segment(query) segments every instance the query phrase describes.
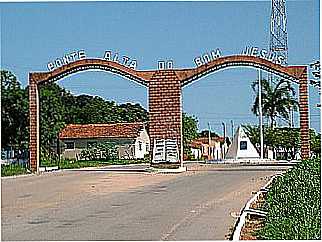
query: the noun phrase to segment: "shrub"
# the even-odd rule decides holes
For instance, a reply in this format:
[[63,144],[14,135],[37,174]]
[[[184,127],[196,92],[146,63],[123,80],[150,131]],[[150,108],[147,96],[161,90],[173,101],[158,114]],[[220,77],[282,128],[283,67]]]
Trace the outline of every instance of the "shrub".
[[81,159],[88,160],[102,160],[111,161],[117,159],[118,155],[117,149],[115,144],[110,142],[103,142],[105,143],[100,143],[89,147],[89,148],[82,150],[81,154],[80,155]]
[[1,165],[1,176],[11,176],[16,175],[27,174],[28,172],[27,168],[27,164],[10,164],[8,165]]
[[264,227],[259,231],[258,235],[260,239],[280,239],[294,240],[307,239],[321,239],[321,198],[320,181],[321,177],[320,172],[320,159],[316,159],[314,160],[305,160],[298,164],[288,171],[282,176],[277,178],[268,193],[265,205],[265,209],[269,212],[266,217]]
[[46,149],[42,148],[41,147],[40,158],[40,165],[41,167],[50,166],[57,166],[59,162],[59,158],[58,155],[53,153]]

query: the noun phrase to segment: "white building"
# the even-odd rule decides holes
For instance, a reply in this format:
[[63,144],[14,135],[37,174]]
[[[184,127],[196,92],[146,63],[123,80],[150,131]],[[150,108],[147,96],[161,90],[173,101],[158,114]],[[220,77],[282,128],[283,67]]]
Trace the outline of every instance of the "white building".
[[210,141],[208,137],[206,137],[202,137],[196,139],[192,141],[190,146],[193,157],[197,160],[203,159],[210,160],[220,160],[224,158],[224,153],[227,149],[227,145],[228,144],[224,143],[224,138],[222,137],[211,137]]
[[62,157],[70,159],[80,159],[80,155],[83,150],[99,143],[108,142],[116,144],[118,152],[118,159],[143,159],[145,155],[149,153],[150,149],[150,140],[144,123],[116,123],[114,124],[69,124],[60,132],[59,137],[63,144],[62,151]]

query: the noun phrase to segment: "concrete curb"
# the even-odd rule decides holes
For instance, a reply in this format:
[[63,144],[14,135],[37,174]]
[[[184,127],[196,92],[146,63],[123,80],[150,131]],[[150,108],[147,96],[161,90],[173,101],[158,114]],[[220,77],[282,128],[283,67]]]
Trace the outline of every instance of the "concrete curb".
[[82,168],[64,169],[59,169],[58,166],[52,167],[39,167],[39,173],[35,173],[25,174],[10,176],[1,176],[1,179],[9,179],[26,177],[31,176],[45,174],[49,172],[53,172],[72,171],[109,171],[120,172],[133,173],[138,172],[136,173],[148,172],[146,173],[152,172],[148,169],[150,168],[140,169],[133,169],[129,170],[123,169],[108,169],[111,168],[116,168],[120,167],[121,168],[132,167],[142,165],[148,165],[151,163],[141,163],[139,164],[116,165],[112,165],[99,167],[86,167]]
[[241,211],[241,215],[237,221],[236,222],[232,236],[232,240],[235,241],[239,241],[242,229],[244,227],[246,220],[247,215],[250,214],[254,214],[265,217],[267,213],[263,211],[250,208],[251,204],[257,200],[260,194],[267,192],[268,192],[268,186],[273,182],[276,177],[283,175],[281,174],[277,174],[273,176],[272,176],[270,180],[250,199],[246,204],[245,206]]
[[110,168],[125,167],[131,167],[141,165],[150,165],[150,163],[137,163],[139,164],[134,164],[120,165],[114,165],[102,166],[103,169],[103,167]]
[[176,174],[174,173],[180,173],[185,172],[187,171],[187,167],[182,167],[184,166],[180,167],[176,169],[158,169],[154,168],[150,170],[153,172],[160,173],[164,174],[163,173],[167,174],[172,173]]
[[123,169],[101,169],[97,168],[97,169],[86,170],[72,169],[65,169],[60,171],[68,171],[75,172],[73,171],[88,172],[105,172],[122,173],[151,173],[151,171],[146,169],[133,169],[129,170]]
[[[138,164],[117,165],[109,165],[105,166],[87,167],[78,168],[64,169],[58,169],[61,171],[124,171],[135,172],[133,171],[142,172],[146,170],[147,169],[139,169],[135,170],[135,169],[128,170],[122,169],[122,168],[140,166],[145,165],[149,165],[149,163],[140,163]],[[121,169],[110,169],[112,168],[119,168]]]
[[183,161],[183,164],[206,164],[208,163],[204,160],[200,161]]
[[60,170],[59,169],[59,167],[57,166],[50,167],[46,166],[47,167],[39,167],[39,172],[54,171]]
[[11,179],[25,177],[34,176],[38,174],[32,173],[28,174],[24,174],[11,176],[1,176],[1,179],[5,179],[3,180],[7,179]]
[[226,160],[228,161],[223,161],[219,162],[215,161],[208,161],[205,163],[203,164],[208,165],[220,165],[218,164],[226,165],[230,165],[247,166],[293,166],[300,162],[296,162],[278,161],[271,161],[273,160],[265,161],[240,161],[236,160],[234,161],[230,161]]

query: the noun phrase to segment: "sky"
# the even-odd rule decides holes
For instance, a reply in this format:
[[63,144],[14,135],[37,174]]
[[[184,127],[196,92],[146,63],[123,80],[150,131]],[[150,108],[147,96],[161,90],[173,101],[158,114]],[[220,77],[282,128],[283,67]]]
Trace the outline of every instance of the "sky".
[[[238,54],[247,46],[254,46],[267,50],[269,43],[270,1],[214,1],[212,2],[64,2],[20,3],[0,3],[1,17],[1,68],[12,71],[25,87],[28,83],[28,72],[47,71],[47,63],[74,51],[85,50],[87,57],[102,58],[106,49],[137,60],[137,70],[146,70],[157,69],[158,60],[173,60],[175,68],[195,68],[194,58],[219,47],[222,56]],[[209,123],[212,131],[222,134],[222,122],[226,123],[228,135],[231,135],[231,119],[236,129],[239,124],[257,124],[259,119],[250,112],[255,95],[250,86],[252,81],[257,78],[257,69],[241,67],[216,72],[191,84],[183,89],[183,111],[190,115],[194,115],[198,120],[199,130],[207,129]],[[289,65],[307,65],[320,58],[320,35],[319,14],[320,8],[318,0],[307,0],[303,1],[286,1],[289,57],[288,61]],[[139,103],[147,109],[147,89],[120,76],[104,72],[93,71],[79,73],[61,80],[57,83],[76,95],[83,94],[97,95],[109,100],[113,100],[118,103]],[[310,86],[310,126],[320,132],[320,110],[315,105],[320,102],[319,92]],[[295,113],[295,125],[299,126],[299,115]]]

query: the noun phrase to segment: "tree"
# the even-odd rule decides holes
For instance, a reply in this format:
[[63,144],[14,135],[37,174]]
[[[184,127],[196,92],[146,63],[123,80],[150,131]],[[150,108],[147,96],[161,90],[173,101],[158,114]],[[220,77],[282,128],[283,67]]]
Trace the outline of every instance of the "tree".
[[2,126],[1,135],[2,147],[12,147],[19,150],[27,148],[29,138],[28,123],[28,94],[26,89],[22,88],[20,83],[17,78],[12,72],[5,70],[1,70],[1,118]]
[[319,90],[319,94],[320,93],[321,87],[321,83],[320,76],[321,78],[320,71],[320,61],[318,60],[314,62],[315,63],[310,64],[311,73],[313,76],[315,78],[310,80],[310,84],[312,85]]
[[[297,151],[299,150],[301,145],[300,138],[300,128],[291,128],[287,127],[279,128],[273,128],[266,126],[264,128],[264,147],[271,147],[277,149],[277,148],[281,149],[285,151],[285,156],[290,155],[292,159],[294,159]],[[320,156],[321,152],[321,139],[320,134],[311,129],[310,132],[310,149],[316,156]],[[260,141],[259,128],[258,126],[242,125],[245,131],[251,142],[255,145],[259,146]],[[284,157],[285,159],[288,157]]]
[[[245,132],[249,138],[252,144],[256,146],[255,147],[260,144],[260,133],[259,126],[251,125],[242,125],[243,129],[244,127]],[[267,141],[266,136],[265,134],[264,144],[268,144],[266,143]]]
[[48,84],[40,87],[40,95],[39,99],[40,107],[40,140],[42,152],[48,153],[52,153],[51,150],[52,144],[57,140],[59,131],[65,126],[65,115],[66,113],[63,98],[66,94],[66,91],[55,83],[51,83],[53,84]]
[[75,96],[70,93],[71,92],[63,92],[62,90],[62,99],[63,105],[65,108],[65,122],[66,124],[75,123],[79,123],[78,118],[81,113],[81,110],[78,103],[78,96]]
[[188,116],[187,114],[183,113],[183,144],[184,154],[188,155],[188,157],[191,153],[190,146],[189,146],[192,140],[198,137],[198,122],[196,118],[192,116]]
[[310,131],[310,148],[311,150],[316,156],[321,157],[321,135],[320,133],[316,133],[312,128]]
[[113,101],[109,101],[97,96],[84,95],[74,96],[69,93],[66,93],[63,99],[66,111],[66,119],[65,121],[67,124],[72,123],[84,124],[95,123],[104,123],[127,122],[146,122],[148,119],[148,114],[146,110],[139,104],[135,104],[127,103],[118,105]]
[[136,122],[141,121],[145,122],[148,121],[148,114],[146,110],[139,104],[136,104],[127,103],[119,105],[120,112],[119,112],[121,120],[128,122]]
[[86,124],[87,123],[108,123],[119,122],[116,103],[114,102],[107,101],[100,97],[96,96],[95,96],[81,108],[81,112],[79,113],[81,122],[82,123]]
[[[270,121],[270,127],[276,127],[276,118],[279,117],[289,122],[289,111],[291,107],[295,111],[297,111],[298,103],[294,96],[295,96],[295,91],[290,82],[286,80],[282,79],[278,81],[278,82],[275,86],[271,86],[266,79],[261,80],[262,86],[262,108],[263,116],[268,117]],[[257,116],[259,116],[259,107],[258,84],[258,79],[251,84],[253,90],[257,94],[253,105],[251,111]]]
[[[199,133],[199,137],[209,137],[209,130],[203,130]],[[210,132],[210,136],[213,137],[215,137],[216,138],[220,136],[218,134],[214,132]]]
[[[97,96],[83,95],[76,96],[53,82],[39,87],[40,91],[39,97],[40,109],[40,135],[41,155],[43,159],[51,160],[55,155],[52,149],[53,142],[56,142],[60,131],[64,128],[66,124],[112,123],[123,122],[143,122],[148,120],[148,114],[146,110],[138,104],[131,104],[129,103],[118,105],[113,101],[109,101]],[[12,147],[16,149],[28,148],[29,138],[29,127],[28,87],[23,89],[16,77],[11,71],[1,70],[1,119],[3,128],[1,133],[2,147]]]

